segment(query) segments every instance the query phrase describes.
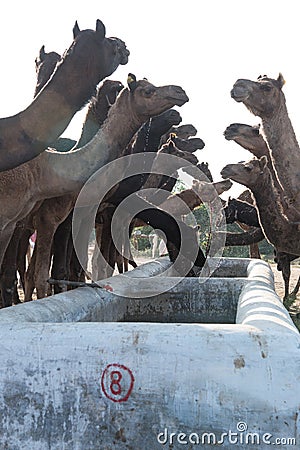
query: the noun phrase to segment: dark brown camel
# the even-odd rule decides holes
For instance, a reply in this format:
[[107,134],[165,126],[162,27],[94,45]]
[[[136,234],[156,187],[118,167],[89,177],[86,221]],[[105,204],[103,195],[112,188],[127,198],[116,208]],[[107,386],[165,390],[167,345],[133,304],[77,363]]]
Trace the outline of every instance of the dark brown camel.
[[[61,62],[57,67],[51,79],[40,93],[25,110],[11,117],[0,119],[1,146],[0,151],[0,171],[12,169],[34,158],[43,151],[65,130],[75,113],[86,103],[93,93],[98,82],[112,73],[118,65],[127,63],[129,53],[123,41],[115,38],[106,38],[104,24],[97,19],[96,31],[90,30],[81,31],[76,23],[73,30],[74,40],[71,46],[65,53]],[[83,68],[88,68],[87,76],[82,76]]]
[[[116,251],[112,250],[114,246],[110,230],[110,222],[113,211],[113,205],[115,209],[126,197],[138,191],[140,188],[144,189],[145,184],[141,186],[140,183],[140,176],[136,176],[125,179],[121,184],[124,186],[120,188],[110,196],[108,195],[106,199],[110,206],[108,220],[105,220],[105,215],[101,210],[99,220],[99,226],[96,219],[96,227],[97,243],[102,255],[108,263],[107,267],[102,267],[99,262],[99,267],[95,275],[95,279],[103,279],[112,274],[116,262]],[[186,160],[193,164],[197,164],[197,157],[190,153],[184,152],[176,148],[176,147],[172,140],[163,145],[157,153],[157,158],[161,154],[170,154]],[[119,243],[119,250],[128,240],[128,236],[121,234],[120,240],[123,240],[124,244]],[[155,162],[156,154],[152,152],[154,158],[153,162]],[[146,182],[147,183],[152,174],[150,174]],[[94,261],[94,268],[97,265]],[[121,231],[125,227],[120,227]],[[127,259],[131,259],[127,254]]]
[[[112,191],[108,192],[99,207],[95,223],[98,246],[102,245],[102,252],[108,258],[109,252],[111,265],[115,266],[114,258],[119,268],[123,272],[123,263],[121,263],[121,257],[117,252],[113,254],[112,245],[110,238],[110,234],[105,231],[110,226],[111,210],[111,203],[119,204],[122,199],[141,188],[149,174],[145,172],[127,178],[125,172],[123,179]],[[148,154],[157,152],[162,134],[169,130],[172,126],[181,122],[181,117],[178,111],[174,109],[170,109],[150,119],[140,128],[131,142],[124,151],[124,155],[141,153]],[[85,269],[78,260],[75,252],[73,250],[71,260],[71,266],[69,276],[70,280],[75,281],[84,281],[85,277]],[[82,237],[82,247],[84,244],[86,248],[86,260],[87,262],[88,244],[88,236]],[[136,266],[131,256],[128,261],[124,257],[124,262],[125,270],[128,269],[128,263],[130,260],[131,265]],[[101,234],[105,234],[106,238],[102,240],[101,244]],[[107,203],[109,204],[108,208],[104,208]],[[87,241],[83,244],[84,238]],[[55,272],[52,277],[55,278]]]

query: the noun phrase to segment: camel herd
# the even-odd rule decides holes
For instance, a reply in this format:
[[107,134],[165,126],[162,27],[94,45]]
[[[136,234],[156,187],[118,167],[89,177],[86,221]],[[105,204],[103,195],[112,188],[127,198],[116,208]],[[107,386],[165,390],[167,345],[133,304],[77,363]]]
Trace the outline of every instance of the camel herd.
[[[282,271],[288,296],[290,262],[299,256],[300,195],[299,190],[300,166],[299,149],[287,111],[282,87],[284,82],[281,74],[276,81],[264,76],[255,81],[237,80],[230,95],[262,120],[259,128],[233,123],[224,131],[225,138],[235,141],[256,156],[249,163],[229,164],[220,172],[224,180],[214,183],[207,165],[200,164],[194,152],[204,147],[204,142],[195,136],[197,131],[192,124],[181,124],[181,115],[172,107],[184,105],[189,99],[184,90],[177,85],[155,86],[145,79],[137,80],[134,74],[129,74],[126,88],[121,82],[108,79],[119,65],[128,64],[129,52],[121,38],[107,38],[104,24],[98,19],[95,30],[80,30],[77,21],[73,29],[73,42],[62,56],[54,52],[46,53],[43,45],[36,60],[37,81],[33,101],[25,110],[14,116],[0,120],[0,288],[3,307],[18,303],[17,271],[23,288],[25,301],[31,300],[35,288],[38,299],[65,289],[63,283],[49,286],[48,278],[77,282],[86,280],[88,245],[91,229],[95,229],[98,247],[93,256],[93,279],[98,280],[111,276],[116,264],[120,273],[129,269],[127,264],[136,265],[130,252],[129,237],[135,226],[147,223],[165,234],[168,254],[180,275],[195,276],[204,265],[206,257],[199,246],[195,228],[187,225],[183,219],[186,214],[205,201],[212,207],[217,203],[224,206],[220,212],[227,222],[237,221],[247,227],[245,233],[226,236],[226,245],[254,244],[265,236],[275,248],[278,267]],[[87,102],[88,108],[81,135],[77,142],[60,137],[74,116]],[[250,190],[242,201],[221,201],[219,195],[231,188],[232,180],[244,185]],[[180,169],[194,178],[192,187],[176,194],[172,194]],[[26,262],[29,239],[35,230],[37,236],[33,253],[28,266]],[[111,226],[116,210],[120,214],[116,243]],[[92,205],[94,214],[91,226],[87,225],[86,216]],[[75,210],[81,214],[74,233]],[[114,163],[113,176],[103,169]],[[101,197],[100,193],[106,185],[112,186]],[[88,195],[82,193],[89,183]]]

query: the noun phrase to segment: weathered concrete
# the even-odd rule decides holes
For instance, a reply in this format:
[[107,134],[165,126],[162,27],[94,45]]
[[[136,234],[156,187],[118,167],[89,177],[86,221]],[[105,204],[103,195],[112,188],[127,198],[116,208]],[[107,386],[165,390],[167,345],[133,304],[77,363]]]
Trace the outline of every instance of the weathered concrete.
[[[211,449],[214,438],[221,448],[258,450],[267,448],[279,438],[300,440],[299,429],[300,336],[274,291],[273,279],[269,266],[261,261],[225,259],[215,274],[223,276],[202,282],[197,279],[180,281],[163,300],[154,293],[160,286],[152,286],[153,297],[128,299],[100,289],[81,288],[67,294],[0,311],[0,448],[12,450],[26,449],[77,450],[144,450],[193,448],[200,438],[199,448]],[[198,317],[210,321],[209,311],[215,307],[218,319],[223,315],[217,307],[218,297],[227,293],[227,300],[219,299],[232,312],[223,314],[231,323],[154,323],[155,318],[162,321],[166,316],[168,321]],[[225,278],[233,264],[236,268],[236,274],[240,279]],[[90,317],[103,322],[79,323],[71,322],[75,318],[86,321]],[[152,265],[137,271],[140,278],[145,270],[157,274]],[[111,279],[104,283],[118,290],[119,282]],[[299,448],[282,443],[274,448]],[[68,301],[76,293],[75,307]],[[114,322],[126,319],[138,321],[134,323]],[[55,313],[58,297],[61,303],[59,311]],[[87,298],[88,305],[83,308],[82,303]],[[50,303],[49,309],[39,304]],[[39,312],[37,316],[34,311],[35,304]],[[104,312],[107,306],[108,323]],[[152,279],[158,284],[159,276]],[[236,310],[236,320],[232,320]]]

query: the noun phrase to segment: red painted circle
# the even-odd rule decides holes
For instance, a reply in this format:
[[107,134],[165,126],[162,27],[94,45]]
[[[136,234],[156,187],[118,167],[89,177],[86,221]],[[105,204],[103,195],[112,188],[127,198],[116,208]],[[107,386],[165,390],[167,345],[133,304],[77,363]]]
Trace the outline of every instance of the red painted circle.
[[131,370],[125,366],[120,364],[108,364],[102,373],[101,382],[101,387],[104,394],[107,398],[117,403],[127,401],[132,391],[135,379]]

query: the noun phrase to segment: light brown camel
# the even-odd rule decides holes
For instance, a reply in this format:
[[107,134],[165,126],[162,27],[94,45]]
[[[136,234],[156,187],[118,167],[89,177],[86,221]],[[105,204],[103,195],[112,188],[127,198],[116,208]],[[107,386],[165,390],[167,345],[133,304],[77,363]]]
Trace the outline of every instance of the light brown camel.
[[[34,266],[35,261],[37,260],[38,271],[37,280],[41,278],[43,264],[47,264],[51,243],[50,237],[64,216],[67,215],[75,201],[71,199],[70,194],[64,197],[45,199],[45,205],[40,207],[29,220],[30,224],[33,220],[36,225],[42,224],[41,228],[37,229],[38,237],[32,261],[27,272],[26,283],[30,286],[34,286],[33,278]],[[121,83],[113,80],[105,80],[97,91],[96,95],[90,103],[87,114],[86,125],[83,129],[80,139],[82,146],[97,132],[94,129],[94,121],[99,120],[98,130],[105,117],[110,106],[115,100],[116,96],[124,86]],[[9,255],[9,269],[7,263],[3,264],[1,268],[1,290],[4,296],[3,303],[7,306],[11,305],[12,297],[8,298],[14,290],[13,287],[17,280],[16,275],[12,276],[17,266],[17,262],[12,263],[14,257],[17,258],[17,253],[23,261],[24,256],[19,254],[18,247],[18,242],[21,237],[19,225],[15,231],[16,235],[10,242],[8,247]],[[55,52],[46,53],[43,45],[35,61],[37,80],[35,91],[35,97],[41,90],[49,80],[61,56]],[[63,139],[59,138],[53,144],[58,146],[58,149],[65,146],[65,140],[70,148],[69,139]],[[104,60],[102,65],[108,69],[108,61]],[[46,249],[45,258],[43,258],[43,249]],[[24,232],[26,236],[28,232],[24,228]],[[63,204],[65,204],[65,213],[63,210]],[[115,57],[112,64],[116,64]],[[78,146],[74,145],[73,150]],[[37,216],[42,215],[41,219]],[[74,33],[78,33],[78,29]]]
[[272,176],[267,164],[267,158],[264,156],[259,159],[254,159],[246,163],[230,164],[226,166],[222,169],[221,174],[224,178],[228,178],[246,186],[252,191],[258,211],[260,223],[264,233],[269,242],[275,246],[277,251],[300,255],[300,233],[297,225],[290,222],[282,212],[282,207],[279,196],[274,186]]
[[33,160],[20,167],[2,173],[0,177],[0,183],[5,189],[0,189],[0,196],[2,208],[0,215],[0,227],[2,231],[0,243],[1,261],[16,222],[27,215],[35,202],[48,198],[78,192],[86,181],[96,170],[119,156],[139,127],[153,115],[156,115],[176,105],[181,106],[189,99],[181,87],[172,85],[156,87],[144,79],[130,84],[128,88],[123,90],[118,97],[117,101],[111,108],[107,119],[95,137],[84,147],[68,153],[60,153],[53,151],[46,151]]
[[86,102],[91,96],[100,80],[110,75],[119,65],[127,63],[129,53],[123,41],[116,38],[106,38],[104,24],[97,19],[96,31],[90,30],[80,31],[76,22],[73,30],[74,40],[71,46],[65,53],[61,62],[57,67],[52,77],[39,94],[25,110],[15,115],[0,120],[0,171],[6,171],[34,158],[56,139],[66,128],[74,115]]
[[[232,183],[229,179],[217,182],[211,182],[195,180],[194,179],[192,188],[183,190],[179,193],[168,196],[166,200],[158,206],[159,207],[175,216],[185,215],[205,202],[206,203],[212,202],[220,195],[231,188]],[[178,202],[179,198],[183,202]]]
[[[268,144],[269,149],[273,164],[280,182],[288,198],[289,203],[298,211],[298,221],[300,221],[300,150],[287,109],[285,97],[282,88],[284,84],[284,79],[280,73],[277,79],[273,79],[266,76],[259,77],[257,81],[253,81],[245,79],[239,79],[234,85],[231,92],[231,96],[238,102],[243,102],[246,107],[255,115],[260,117],[262,121],[262,132]],[[285,213],[289,216],[288,209]]]
[[[46,281],[49,273],[53,237],[59,225],[66,219],[73,208],[77,197],[77,193],[63,196],[51,198],[44,200],[38,211],[34,215],[33,221],[37,232],[37,237],[32,257],[25,278],[25,301],[31,300],[34,289],[36,286],[37,298],[41,298],[45,296],[48,290]],[[96,133],[107,116],[109,108],[115,101],[118,94],[123,86],[120,82],[111,80],[105,80],[97,90],[97,93],[90,103],[79,141],[83,145],[89,141]],[[73,149],[78,148],[78,142]],[[98,122],[98,129],[95,128]]]
[[258,158],[262,156],[266,156],[268,161],[268,167],[271,173],[275,187],[280,197],[283,210],[291,221],[297,221],[298,216],[298,212],[289,201],[288,203],[285,190],[279,182],[277,173],[273,163],[267,143],[260,131],[260,126],[252,126],[244,124],[236,123],[227,127],[224,133],[224,135],[227,140],[233,140]]
[[[292,216],[293,209],[292,209],[291,205],[286,205],[286,198],[285,193],[280,184],[272,163],[271,157],[267,143],[260,132],[260,126],[254,126],[238,123],[234,123],[227,127],[224,133],[225,138],[228,140],[233,140],[244,148],[251,152],[255,156],[259,158],[264,155],[268,158],[268,167],[271,173],[275,188],[279,194],[281,203],[283,206],[284,211],[289,211],[289,217],[297,221],[297,213]],[[281,252],[277,252],[275,260],[277,263],[277,269],[282,272],[285,288],[285,299],[289,294],[289,286],[291,269],[290,266],[290,262],[297,258],[293,255]],[[249,190],[243,192],[239,197],[244,196],[244,201],[253,204],[253,199]],[[251,244],[250,247],[256,246],[258,244]]]

